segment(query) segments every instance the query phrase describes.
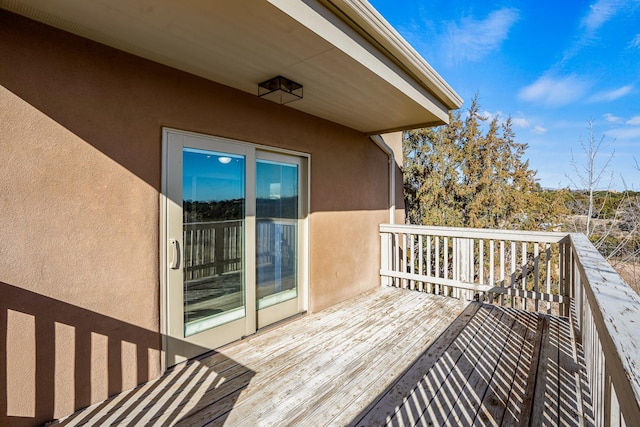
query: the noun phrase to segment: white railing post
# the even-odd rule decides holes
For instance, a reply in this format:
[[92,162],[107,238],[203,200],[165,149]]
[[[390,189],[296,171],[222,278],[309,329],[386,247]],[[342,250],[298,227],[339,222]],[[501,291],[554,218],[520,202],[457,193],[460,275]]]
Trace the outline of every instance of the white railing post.
[[[392,264],[391,237],[391,233],[386,233],[380,232],[381,246],[381,272],[390,271]],[[385,275],[381,275],[381,286],[391,286],[392,281],[391,277]]]

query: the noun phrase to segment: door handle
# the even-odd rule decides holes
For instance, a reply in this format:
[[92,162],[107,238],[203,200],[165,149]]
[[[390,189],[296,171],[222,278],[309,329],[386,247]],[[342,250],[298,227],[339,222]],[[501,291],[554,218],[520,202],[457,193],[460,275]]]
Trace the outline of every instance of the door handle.
[[179,269],[180,263],[180,258],[179,243],[177,239],[171,239],[169,240],[171,247],[171,255],[170,268],[176,270],[174,269]]

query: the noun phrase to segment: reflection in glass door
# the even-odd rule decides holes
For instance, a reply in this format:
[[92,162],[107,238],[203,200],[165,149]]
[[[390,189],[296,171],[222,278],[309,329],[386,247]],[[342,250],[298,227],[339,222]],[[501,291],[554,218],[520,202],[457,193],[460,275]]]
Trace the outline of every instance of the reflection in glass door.
[[243,156],[191,148],[183,148],[183,198],[184,292],[184,337],[245,317],[244,274],[245,171],[245,160]]
[[298,165],[275,161],[257,160],[256,169],[256,248],[257,308],[262,309],[297,297],[298,227],[299,210],[298,177]]

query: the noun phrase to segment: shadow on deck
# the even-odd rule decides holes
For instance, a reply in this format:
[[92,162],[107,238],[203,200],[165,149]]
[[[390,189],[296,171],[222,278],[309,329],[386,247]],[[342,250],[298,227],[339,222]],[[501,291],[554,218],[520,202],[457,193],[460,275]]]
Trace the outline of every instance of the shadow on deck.
[[450,425],[459,426],[482,425],[531,425],[568,426],[593,425],[588,388],[580,350],[573,339],[570,322],[566,319],[484,304],[471,303],[463,314],[472,318],[467,322],[460,322],[460,316],[445,331],[399,378],[350,423],[359,426],[384,425]]
[[566,319],[393,288],[383,288],[360,296],[319,313],[308,315],[225,347],[182,365],[158,379],[77,413],[60,423],[64,425],[140,425],[144,424],[197,426],[230,425],[351,425],[355,426],[398,425],[591,425],[591,412],[580,347],[576,344],[570,322]]

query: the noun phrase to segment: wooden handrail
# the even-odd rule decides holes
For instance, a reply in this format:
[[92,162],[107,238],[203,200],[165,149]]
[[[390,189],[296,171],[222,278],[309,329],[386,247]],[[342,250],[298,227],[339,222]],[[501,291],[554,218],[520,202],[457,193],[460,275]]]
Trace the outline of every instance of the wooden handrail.
[[623,280],[583,234],[571,234],[572,252],[572,262],[575,279],[573,284],[576,316],[585,353],[585,359],[592,395],[596,424],[606,426],[637,425],[640,421],[640,297]]
[[569,236],[567,233],[555,232],[523,231],[511,230],[500,230],[473,228],[427,226],[400,224],[383,224],[379,226],[381,232],[394,233],[403,233],[421,235],[443,236],[465,238],[477,238],[499,240],[513,240],[529,242],[534,242],[559,243],[569,241]]

